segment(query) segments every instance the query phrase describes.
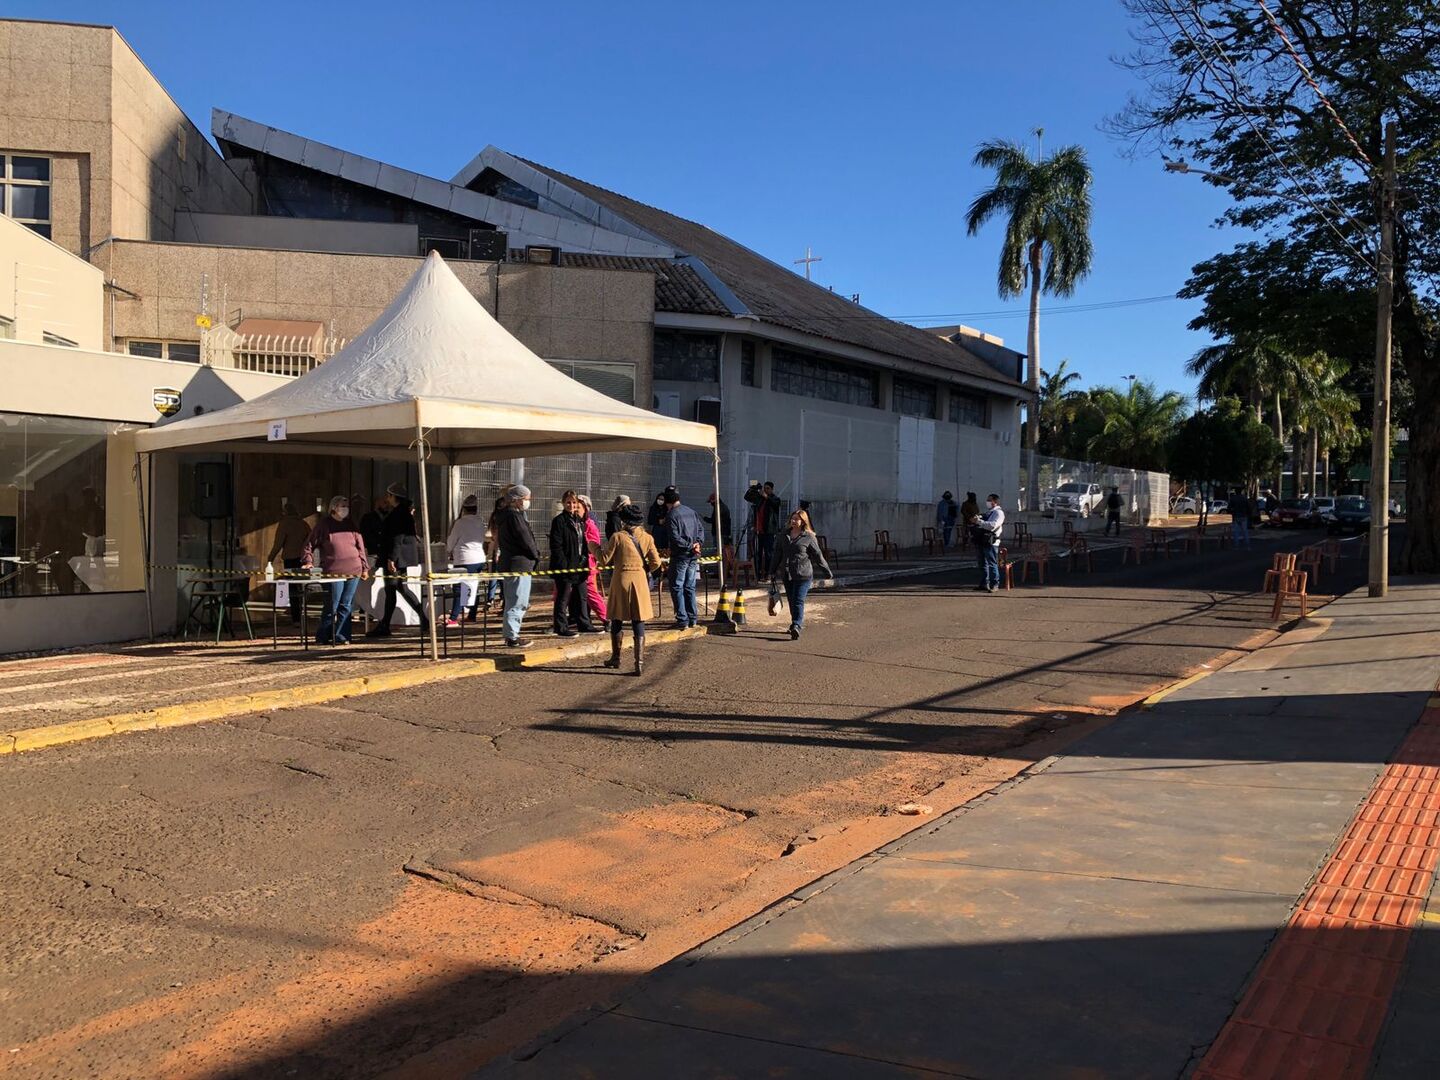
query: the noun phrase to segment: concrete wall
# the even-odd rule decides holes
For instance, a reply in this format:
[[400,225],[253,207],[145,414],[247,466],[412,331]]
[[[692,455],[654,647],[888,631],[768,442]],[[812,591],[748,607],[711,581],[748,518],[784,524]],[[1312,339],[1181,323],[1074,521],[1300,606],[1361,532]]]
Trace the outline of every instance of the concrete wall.
[[245,214],[254,210],[254,198],[192,122],[185,116],[120,35],[110,28],[0,19],[0,150],[30,152],[53,157],[52,201],[53,240],[80,256],[107,237],[170,239],[194,234],[183,213],[190,210]]
[[413,257],[419,254],[419,228],[416,224],[307,219],[273,216],[195,213],[188,215],[187,221],[195,227],[196,242],[208,245],[258,248],[298,251],[406,256]]
[[[76,342],[83,349],[100,350],[103,346],[103,272],[21,224],[0,215],[0,314],[15,320],[15,339],[39,344],[47,330]],[[6,399],[0,395],[0,407]]]

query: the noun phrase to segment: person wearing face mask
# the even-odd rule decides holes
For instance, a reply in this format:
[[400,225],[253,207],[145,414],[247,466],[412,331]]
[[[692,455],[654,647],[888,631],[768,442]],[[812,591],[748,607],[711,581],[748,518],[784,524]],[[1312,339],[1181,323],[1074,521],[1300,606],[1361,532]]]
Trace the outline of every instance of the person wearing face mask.
[[[551,522],[549,533],[549,559],[555,588],[553,610],[554,631],[557,636],[568,637],[581,633],[599,632],[590,622],[584,583],[589,571],[589,553],[585,535],[585,512],[577,493],[572,490],[562,496],[562,510]],[[571,631],[568,624],[573,619],[577,628]]]
[[397,482],[388,487],[384,502],[390,508],[382,526],[380,561],[385,571],[385,606],[383,618],[367,633],[366,637],[386,637],[392,634],[391,624],[398,597],[402,595],[411,608],[418,614],[422,632],[428,630],[428,619],[421,601],[410,588],[406,576],[409,567],[421,565],[422,557],[413,502],[408,499],[406,489]]
[[505,646],[516,648],[527,644],[519,638],[525,613],[528,609],[532,583],[531,573],[537,565],[540,555],[534,535],[525,516],[531,502],[530,488],[516,484],[507,492],[505,508],[496,512],[494,520],[495,541],[499,554],[497,571],[503,573],[520,573],[525,576],[503,578],[503,621]]
[[308,570],[313,567],[317,554],[323,574],[330,576],[344,576],[346,580],[328,583],[325,609],[317,633],[317,644],[347,645],[351,643],[351,617],[355,595],[360,581],[368,578],[368,558],[363,538],[350,514],[349,501],[343,496],[335,496],[329,502],[329,513],[316,524],[305,543],[301,555],[301,568]]
[[990,493],[986,499],[987,511],[982,515],[978,515],[969,524],[974,525],[977,544],[979,545],[983,577],[975,591],[994,593],[1000,585],[999,550],[1005,517],[998,494]]

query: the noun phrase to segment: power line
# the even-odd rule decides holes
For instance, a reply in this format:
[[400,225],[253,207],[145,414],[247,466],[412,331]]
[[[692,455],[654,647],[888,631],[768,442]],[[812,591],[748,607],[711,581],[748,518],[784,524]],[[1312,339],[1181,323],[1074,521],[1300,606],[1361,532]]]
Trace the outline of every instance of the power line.
[[[1048,315],[1088,312],[1145,305],[1181,299],[1176,293],[1100,302],[1042,307],[1039,313]],[[903,321],[973,318],[1017,318],[1028,317],[1028,310],[1011,308],[986,311],[966,312],[930,315],[892,316],[892,320]]]
[[[1239,94],[1239,88],[1243,81],[1238,71],[1220,46],[1209,33],[1201,17],[1197,22],[1209,42],[1215,46],[1217,53],[1230,69],[1236,85],[1235,97],[1231,100],[1240,110],[1242,117],[1280,167],[1302,198],[1363,264],[1373,271],[1377,270],[1369,257],[1351,241],[1317,203],[1251,116],[1249,110]],[[1225,82],[1207,54],[1189,30],[1184,21],[1167,0],[1160,1],[1207,70],[1220,82]],[[1168,44],[1173,44],[1173,39],[1147,9],[1144,14]]]

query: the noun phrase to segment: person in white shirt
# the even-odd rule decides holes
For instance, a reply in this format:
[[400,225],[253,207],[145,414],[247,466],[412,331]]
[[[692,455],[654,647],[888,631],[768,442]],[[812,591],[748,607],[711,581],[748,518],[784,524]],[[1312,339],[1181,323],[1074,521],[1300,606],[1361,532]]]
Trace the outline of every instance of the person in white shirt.
[[986,499],[987,511],[975,519],[976,535],[979,542],[983,577],[981,583],[976,587],[977,591],[995,592],[1000,585],[999,551],[1005,516],[998,494],[991,493]]
[[[478,498],[474,493],[466,497],[462,505],[462,511],[449,532],[446,543],[451,565],[472,572],[482,572],[486,566],[486,552],[485,548],[486,522],[478,516]],[[474,601],[474,587],[466,580],[457,591],[447,625],[452,627],[457,626],[464,612]]]

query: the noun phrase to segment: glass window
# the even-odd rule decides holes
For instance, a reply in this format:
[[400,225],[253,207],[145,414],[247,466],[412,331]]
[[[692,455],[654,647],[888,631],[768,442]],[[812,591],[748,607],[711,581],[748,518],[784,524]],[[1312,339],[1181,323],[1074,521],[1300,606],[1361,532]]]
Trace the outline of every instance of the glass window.
[[0,412],[0,596],[66,595],[142,589],[142,569],[135,550],[121,547],[121,536],[129,541],[135,530],[135,496],[128,469],[107,470],[108,443],[125,426],[109,422]]
[[956,424],[981,427],[987,426],[987,403],[984,397],[952,389],[950,393],[949,421]]
[[654,360],[653,375],[655,379],[697,382],[718,382],[720,362],[719,353],[720,336],[711,334],[694,334],[658,329],[654,335]]
[[771,389],[778,391],[873,408],[879,405],[878,373],[815,356],[776,347],[772,350],[771,373]]
[[566,361],[547,361],[551,366],[584,385],[614,399],[631,405],[635,404],[636,364],[593,361]]
[[158,359],[163,357],[164,346],[162,342],[154,341],[140,341],[132,340],[127,343],[127,351],[129,355]]
[[741,381],[742,385],[753,387],[757,385],[756,358],[756,342],[744,339],[741,344]]
[[25,224],[34,231],[47,238],[51,237],[51,160],[45,157],[0,154],[0,212]]
[[170,342],[167,346],[167,355],[170,360],[199,364],[200,360],[200,346],[198,342]]
[[905,415],[930,419],[935,419],[937,412],[937,390],[935,384],[918,381],[896,376],[893,381],[892,402],[893,411]]

